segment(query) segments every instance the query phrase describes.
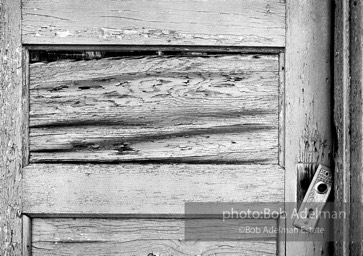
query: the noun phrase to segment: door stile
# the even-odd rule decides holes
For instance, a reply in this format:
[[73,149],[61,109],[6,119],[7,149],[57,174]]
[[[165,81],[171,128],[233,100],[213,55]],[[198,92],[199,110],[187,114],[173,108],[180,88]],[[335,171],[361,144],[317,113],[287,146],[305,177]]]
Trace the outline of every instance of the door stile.
[[0,5],[0,74],[0,178],[0,255],[22,255],[22,220],[20,215],[22,207],[22,160],[23,156],[22,147],[22,125],[24,121],[22,113],[22,56],[21,33],[21,0],[3,0]]
[[[332,103],[330,97],[332,91],[331,82],[331,11],[332,5],[330,0],[318,1],[311,1],[289,0],[287,4],[286,64],[286,142],[285,157],[286,178],[285,202],[297,202],[297,164],[302,163],[310,165],[319,164],[331,166],[333,153],[332,148],[332,126],[331,113]],[[310,241],[305,241],[303,236],[297,241],[291,241],[291,236],[287,235],[286,255],[329,255],[329,244],[324,242],[316,242],[314,238],[315,234],[305,235]],[[292,228],[292,218],[287,218],[287,228]],[[333,232],[332,229],[325,232]]]

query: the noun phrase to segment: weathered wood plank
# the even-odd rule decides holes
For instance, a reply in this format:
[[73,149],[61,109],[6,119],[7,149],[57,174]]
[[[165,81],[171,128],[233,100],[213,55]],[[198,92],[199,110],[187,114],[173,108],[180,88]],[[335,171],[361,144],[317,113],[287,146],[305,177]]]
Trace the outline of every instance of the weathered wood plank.
[[169,0],[155,1],[126,1],[90,0],[86,1],[78,0],[54,1],[44,0],[23,0],[22,16],[23,20],[23,43],[28,44],[118,44],[195,45],[226,45],[283,47],[285,43],[285,1],[273,0],[249,0],[245,1],[233,0],[226,2],[222,0],[205,1],[201,0],[173,1]]
[[31,79],[30,146],[32,162],[81,162],[159,161],[180,162],[223,162],[244,163],[248,162],[267,163],[278,163],[278,124],[279,72],[278,57],[274,55],[215,55],[207,57],[125,57],[77,62],[63,61],[48,63],[36,63],[31,65]]
[[362,201],[362,99],[362,80],[363,72],[362,61],[363,57],[362,44],[363,39],[362,35],[363,7],[360,1],[340,0],[336,1],[335,24],[335,66],[334,70],[335,76],[334,98],[335,102],[334,114],[337,137],[337,150],[336,150],[334,183],[335,187],[335,203],[336,211],[344,211],[348,217],[340,220],[335,220],[336,240],[338,241],[335,245],[335,255],[363,255],[362,236],[362,208],[358,206]]
[[22,251],[22,220],[20,216],[22,205],[22,174],[21,170],[24,155],[28,153],[23,151],[23,139],[24,121],[22,112],[23,94],[22,86],[23,62],[21,39],[21,5],[20,0],[5,0],[0,2],[0,108],[0,255],[8,255],[10,256],[21,255]]
[[350,18],[351,24],[350,33],[350,57],[350,89],[349,93],[350,121],[349,133],[350,137],[350,173],[351,181],[350,220],[350,231],[351,255],[363,255],[363,236],[362,205],[363,199],[362,195],[363,191],[363,175],[362,170],[363,162],[362,158],[363,152],[363,141],[362,143],[363,135],[363,111],[362,107],[363,101],[363,91],[362,87],[363,83],[363,6],[362,1],[350,1]]
[[33,63],[31,66],[31,73],[32,79],[36,79],[32,84],[32,89],[35,83],[68,81],[74,79],[78,80],[93,79],[104,77],[108,77],[131,74],[136,75],[142,73],[169,73],[173,72],[184,73],[220,73],[218,72],[233,73],[235,76],[240,75],[246,75],[246,72],[253,72],[279,71],[278,60],[278,55],[248,54],[235,54],[231,55],[215,54],[211,54],[199,56],[195,52],[195,56],[175,56],[171,55],[159,56],[129,56],[87,61],[64,61],[45,63]]
[[[350,108],[349,104],[350,92],[350,62],[349,58],[350,52],[350,13],[349,0],[337,0],[335,10],[335,20],[334,37],[335,35],[334,50],[334,117],[337,145],[335,152],[334,194],[334,210],[338,212],[344,212],[350,217],[350,200],[351,188],[350,179],[351,175],[350,170]],[[355,255],[350,253],[350,230],[355,227],[350,227],[350,218],[335,219],[334,226],[336,241],[334,255]]]
[[[318,163],[331,166],[333,156],[332,141],[332,108],[331,95],[332,91],[331,74],[331,58],[332,36],[331,21],[332,1],[328,0],[318,1],[311,1],[289,0],[287,4],[287,15],[286,70],[285,102],[286,110],[285,162],[287,183],[285,198],[286,202],[297,202],[297,187],[300,183],[297,178],[297,164],[301,163],[312,166]],[[286,255],[332,255],[328,244],[318,239],[314,241],[313,237],[319,237],[318,233],[309,235],[302,235],[300,242],[290,242],[287,234]],[[333,232],[331,228],[332,224],[320,221],[318,226],[324,228],[326,233]],[[287,218],[287,228],[292,228],[292,218]],[[310,242],[303,241],[303,236]]]
[[133,164],[127,165],[80,165],[64,164],[60,165],[38,164],[32,164],[24,169],[24,212],[30,214],[117,214],[130,215],[134,214],[145,215],[184,215],[184,202],[284,202],[284,170],[276,165],[155,165],[148,164],[144,165]]
[[[177,256],[190,255],[276,255],[276,240],[270,240],[275,238],[276,234],[260,234],[261,241],[245,241],[251,238],[255,238],[253,234],[247,234],[239,239],[241,241],[184,241],[185,237],[185,221],[181,220],[165,219],[150,220],[144,219],[55,219],[41,219],[35,218],[33,221],[33,256],[58,255],[105,255],[109,256],[116,255],[173,255]],[[193,220],[195,228],[201,228],[206,230],[211,229],[211,232],[217,232],[216,220]],[[276,227],[276,220],[244,220],[243,223],[250,226],[263,228],[264,227]],[[231,226],[223,225],[219,231],[225,234],[235,234],[238,225]]]

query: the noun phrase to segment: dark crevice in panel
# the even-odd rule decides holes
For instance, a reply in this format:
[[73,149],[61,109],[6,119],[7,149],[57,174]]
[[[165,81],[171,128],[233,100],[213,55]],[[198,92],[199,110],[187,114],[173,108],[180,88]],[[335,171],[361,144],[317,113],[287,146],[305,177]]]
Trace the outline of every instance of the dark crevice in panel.
[[174,56],[209,57],[215,55],[225,55],[248,54],[255,54],[254,58],[260,58],[260,54],[267,55],[273,55],[277,54],[280,50],[276,49],[272,49],[266,52],[255,49],[251,49],[251,51],[236,50],[232,50],[226,49],[224,51],[220,49],[208,49],[208,48],[199,50],[197,48],[193,51],[189,49],[175,49],[171,47],[170,49],[167,48],[159,50],[155,49],[147,49],[145,46],[145,49],[128,49],[118,51],[102,50],[96,50],[92,51],[88,50],[79,50],[75,51],[63,50],[30,50],[30,63],[43,62],[52,62],[60,60],[71,60],[75,61],[84,60],[90,60],[106,58],[117,57],[138,56],[142,57],[149,56]]
[[183,158],[159,159],[151,160],[147,159],[143,160],[128,160],[130,161],[122,160],[103,160],[105,161],[95,159],[79,160],[80,159],[72,160],[52,159],[32,160],[31,158],[31,163],[44,164],[72,164],[79,165],[84,164],[82,165],[93,164],[117,164],[115,165],[124,164],[139,164],[146,165],[150,164],[151,165],[182,164],[189,164],[198,165],[196,164],[205,165],[240,165],[263,164],[270,164],[271,159],[261,159],[239,160],[234,161],[221,159],[214,160],[210,160],[198,159],[198,157],[185,157]]

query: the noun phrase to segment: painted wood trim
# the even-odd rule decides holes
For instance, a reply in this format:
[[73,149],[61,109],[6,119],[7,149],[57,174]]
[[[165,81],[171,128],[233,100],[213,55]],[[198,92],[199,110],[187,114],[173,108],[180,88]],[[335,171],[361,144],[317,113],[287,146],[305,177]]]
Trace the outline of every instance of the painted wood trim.
[[[202,219],[189,220],[171,219],[116,219],[60,218],[42,219],[34,218],[33,249],[34,255],[41,256],[53,255],[57,256],[74,255],[107,255],[111,256],[122,255],[153,255],[164,256],[173,255],[177,256],[198,255],[210,256],[215,255],[276,255],[276,234],[263,235],[258,233],[256,241],[256,234],[240,234],[236,236],[239,227],[243,225],[254,227],[276,227],[276,219],[262,220],[248,219],[221,224],[222,220]],[[222,233],[224,238],[231,237],[231,239],[200,239],[196,240],[192,239],[194,235],[213,237]],[[187,228],[193,227],[192,232]]]
[[[333,154],[332,147],[332,119],[332,103],[330,97],[332,91],[331,82],[331,51],[332,47],[331,20],[332,5],[331,0],[311,1],[289,0],[287,4],[286,66],[286,84],[285,89],[286,105],[286,124],[285,159],[286,177],[285,202],[297,202],[297,163],[315,164],[319,163],[331,166]],[[327,243],[313,242],[290,242],[287,235],[286,255],[331,255]],[[290,218],[287,222],[287,228],[293,227]],[[326,232],[332,232],[325,225]]]
[[23,226],[23,238],[22,243],[23,249],[22,254],[24,256],[32,256],[32,219],[29,217],[25,215],[22,216]]
[[31,164],[24,169],[24,212],[32,217],[41,215],[46,216],[63,215],[98,215],[153,216],[185,216],[185,202],[242,202],[251,203],[250,209],[261,208],[255,202],[268,202],[273,203],[271,207],[280,210],[284,195],[284,170],[277,165],[224,165],[152,164],[83,165],[63,164]]
[[21,28],[21,0],[5,0],[0,3],[0,90],[0,118],[1,122],[0,129],[0,208],[0,255],[5,255],[16,256],[22,254],[22,220],[21,216],[22,204],[22,183],[23,135],[22,92],[22,78],[23,74],[22,61]]
[[156,1],[109,1],[105,0],[99,1],[90,0],[86,2],[79,0],[52,1],[48,0],[23,0],[22,18],[23,17],[22,37],[25,44],[91,44],[166,45],[219,45],[224,46],[228,45],[249,46],[283,47],[285,42],[285,2],[278,0],[249,0],[243,1],[233,0],[226,3],[222,0],[201,1],[197,0],[187,0],[172,1],[168,0]]

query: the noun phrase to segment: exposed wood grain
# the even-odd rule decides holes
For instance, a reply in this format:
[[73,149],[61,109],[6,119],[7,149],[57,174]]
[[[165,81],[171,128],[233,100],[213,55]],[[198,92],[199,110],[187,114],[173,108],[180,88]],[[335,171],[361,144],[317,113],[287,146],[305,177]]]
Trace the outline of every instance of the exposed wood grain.
[[362,145],[363,131],[363,109],[362,111],[363,97],[362,89],[363,81],[363,6],[362,1],[350,1],[351,26],[350,43],[351,58],[350,61],[350,102],[349,100],[350,108],[350,160],[351,191],[350,210],[351,217],[350,222],[350,228],[351,255],[363,255],[363,248],[362,244],[363,234],[362,208],[363,199],[362,195],[363,189],[362,171],[363,163],[362,159],[363,153]]
[[273,46],[283,47],[285,43],[285,2],[277,0],[248,0],[244,1],[232,0],[227,3],[222,0],[205,1],[201,0],[183,0],[173,1],[169,0],[155,1],[126,1],[90,0],[86,1],[79,0],[53,1],[45,0],[23,0],[23,43],[28,44],[117,44],[196,45],[228,45],[251,46]]
[[35,63],[31,65],[31,79],[30,146],[32,162],[93,162],[152,161],[187,162],[278,163],[278,100],[279,74],[278,57],[274,55],[213,55],[206,57],[125,57],[86,61],[63,61],[48,63]]
[[[350,193],[351,188],[350,167],[350,108],[349,104],[350,90],[350,63],[349,59],[350,53],[350,21],[349,0],[337,0],[335,11],[335,25],[334,74],[334,117],[337,145],[335,155],[334,193],[334,206],[336,211],[343,211],[350,216]],[[334,254],[337,256],[342,255],[351,255],[350,250],[350,217],[347,218],[339,219],[335,220],[334,227],[336,239]]]
[[[116,255],[173,255],[177,256],[186,255],[276,255],[276,241],[268,241],[274,238],[270,236],[260,238],[268,240],[266,241],[250,242],[244,241],[254,234],[239,238],[242,241],[185,241],[185,221],[181,220],[163,219],[154,220],[136,219],[40,219],[36,218],[33,222],[33,256],[52,255],[105,255],[109,256]],[[193,220],[195,228],[211,229],[211,232],[216,232],[216,220]],[[267,226],[276,227],[276,220],[264,220],[264,222],[253,220],[245,220],[248,225],[260,227]],[[219,231],[228,234],[233,234],[237,226],[232,226],[224,225]]]
[[178,214],[183,215],[185,211],[184,202],[284,202],[284,170],[276,165],[152,165],[139,165],[135,164],[125,165],[80,165],[64,164],[60,165],[34,164],[24,168],[24,212],[30,214],[114,214],[129,215],[133,214],[146,215],[165,215]]
[[22,95],[22,57],[20,1],[16,0],[5,0],[0,2],[0,107],[0,255],[12,256],[21,255],[22,251],[22,220],[20,216],[22,205],[22,176],[21,171],[23,155],[23,150],[22,140],[23,132]]
[[30,104],[30,88],[29,90],[30,82],[30,69],[29,71],[30,56],[29,51],[25,48],[23,48],[22,51],[22,106],[22,143],[22,162],[23,166],[27,166],[29,164],[30,152],[29,145],[30,147],[29,134],[29,126]]
[[[332,91],[331,80],[331,10],[332,4],[331,0],[311,1],[289,0],[287,4],[286,79],[285,95],[286,101],[286,127],[285,156],[286,178],[285,201],[290,202],[296,202],[297,196],[297,163],[314,164],[318,163],[331,166],[333,154],[332,147],[332,112],[331,95]],[[305,235],[306,239],[313,242],[289,242],[289,234],[287,239],[286,255],[331,255],[327,243],[315,241],[313,237],[318,237],[319,234]],[[327,224],[320,220],[319,225],[325,228],[325,233],[333,232]],[[286,228],[292,227],[292,220],[288,218]]]

